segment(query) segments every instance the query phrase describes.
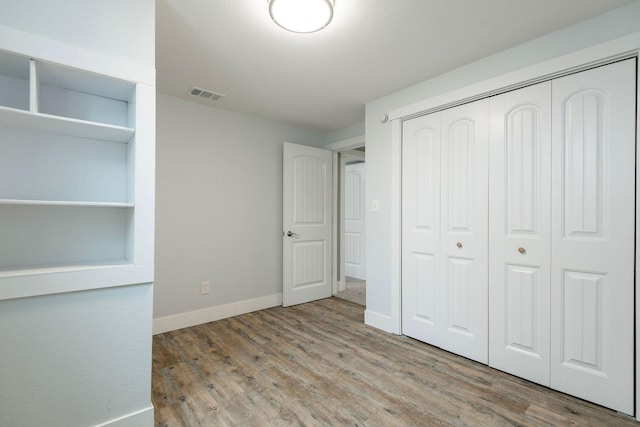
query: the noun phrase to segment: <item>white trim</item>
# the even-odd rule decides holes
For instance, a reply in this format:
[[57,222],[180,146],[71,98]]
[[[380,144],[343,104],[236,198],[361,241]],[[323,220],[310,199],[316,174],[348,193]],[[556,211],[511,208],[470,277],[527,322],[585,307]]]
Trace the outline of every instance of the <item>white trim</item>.
[[155,68],[141,63],[76,46],[15,29],[7,26],[0,25],[0,31],[1,49],[18,53],[18,54],[36,59],[52,62],[117,78],[151,85],[155,86]]
[[340,262],[336,255],[340,253],[338,247],[339,242],[338,235],[339,231],[340,213],[341,204],[338,199],[340,194],[339,188],[341,175],[339,173],[340,156],[338,152],[334,152],[332,155],[333,176],[332,185],[333,211],[332,234],[332,295],[334,295],[345,288],[341,288],[341,280],[339,268]]
[[340,153],[344,158],[345,156],[345,162],[356,161],[360,161],[365,162],[366,160],[366,154],[364,151],[354,150],[347,150],[345,151],[341,151]]
[[640,45],[640,31],[630,35],[584,49],[533,65],[455,90],[403,107],[392,110],[389,114],[390,120],[404,119],[457,105],[536,83],[597,66],[617,59],[636,55]]
[[339,152],[353,149],[361,147],[365,145],[365,135],[360,135],[355,137],[333,143],[326,146],[323,148],[333,151]]
[[154,319],[153,322],[153,335],[215,321],[218,320],[282,305],[282,293],[266,296],[208,308]]
[[97,427],[137,427],[146,426],[150,427],[154,425],[154,407],[151,405],[143,409],[103,423],[95,425]]
[[401,196],[402,186],[401,178],[402,156],[402,123],[398,120],[392,121],[391,162],[392,175],[391,178],[391,222],[393,226],[391,234],[391,288],[390,292],[391,312],[391,332],[398,334],[402,334],[401,315],[401,255],[401,204],[402,200]]
[[[636,120],[636,208],[636,237],[635,252],[636,256],[634,269],[635,273],[634,280],[635,278],[635,321],[636,359],[635,370],[636,374],[635,383],[635,393],[636,401],[635,406],[636,416],[636,420],[640,422],[640,351],[637,349],[640,344],[640,317],[638,311],[640,308],[640,293],[638,285],[638,266],[640,266],[640,253],[638,249],[638,230],[640,230],[640,199],[639,195],[640,189],[640,175],[638,172],[638,165],[640,165],[640,152],[638,145],[640,134],[638,127],[640,123],[640,76],[637,76],[636,91],[637,89],[636,108],[637,117]],[[637,74],[640,70],[636,67]]]
[[393,328],[392,321],[391,317],[380,313],[369,310],[365,310],[364,317],[364,323],[367,325],[386,332],[393,333]]
[[[401,218],[396,209],[400,211],[401,191],[401,162],[396,161],[401,157],[401,121],[492,95],[590,68],[628,57],[637,57],[640,50],[640,31],[632,34],[536,64],[477,83],[394,110],[389,113],[393,125],[391,146],[392,152],[391,173],[392,177],[391,196],[392,205],[396,207],[392,211],[391,250],[392,256],[391,275],[391,303],[389,321],[391,328],[379,327],[384,330],[394,330],[401,325],[401,301],[398,297],[401,293],[401,243],[399,237],[402,229]],[[636,404],[636,419],[640,421],[640,363],[640,352],[636,352],[636,372],[635,376]],[[636,346],[640,341],[640,320],[637,312],[640,305],[640,290],[636,278],[636,330],[635,334]],[[640,178],[636,175],[636,230],[640,230]],[[375,326],[380,319],[372,319],[364,322]],[[640,262],[640,254],[636,250],[636,272]],[[638,142],[638,125],[640,118],[640,113],[636,123],[636,145]],[[637,161],[640,165],[640,154],[637,149],[638,156]],[[640,111],[640,101],[636,110]],[[640,89],[637,97],[640,98]],[[640,86],[637,79],[636,84]]]
[[351,160],[356,160],[365,161],[365,152],[352,149],[345,149],[339,152],[339,162],[340,172],[339,177],[340,181],[339,186],[339,214],[338,218],[339,224],[339,228],[336,234],[340,240],[338,256],[333,258],[339,258],[338,264],[341,268],[338,276],[337,291],[342,291],[346,290],[346,262],[345,255],[346,251],[345,234],[346,227],[345,212],[346,168],[347,162]]
[[336,247],[337,252],[335,252],[333,257],[337,264],[338,273],[337,276],[337,291],[342,291],[346,290],[346,276],[345,272],[346,268],[345,255],[345,193],[345,182],[346,160],[342,152],[336,154],[338,157],[339,170],[337,172],[339,181],[338,183],[336,199],[338,203],[337,211],[338,215],[336,219],[337,228],[334,238],[338,243]]
[[[323,148],[334,152],[333,160],[334,180],[333,191],[334,213],[335,217],[333,227],[333,245],[332,264],[333,268],[332,275],[332,294],[335,295],[338,291],[342,291],[346,289],[346,285],[344,277],[344,271],[340,270],[339,266],[344,266],[344,261],[343,257],[344,251],[344,243],[338,236],[340,230],[338,225],[343,217],[340,210],[343,209],[344,199],[339,202],[338,198],[343,197],[341,189],[343,186],[343,175],[339,173],[344,169],[343,160],[337,153],[348,152],[361,147],[365,146],[365,134],[354,137],[327,145]],[[338,242],[342,246],[338,249]]]

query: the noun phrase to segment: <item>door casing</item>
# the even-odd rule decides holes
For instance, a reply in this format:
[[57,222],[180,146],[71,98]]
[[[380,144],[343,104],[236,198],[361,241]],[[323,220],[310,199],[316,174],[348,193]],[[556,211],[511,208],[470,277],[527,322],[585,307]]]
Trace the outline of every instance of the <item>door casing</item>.
[[[333,232],[332,279],[333,283],[332,288],[333,296],[339,291],[345,289],[344,274],[344,269],[339,266],[344,266],[344,248],[340,248],[340,242],[339,235],[344,226],[340,224],[340,218],[344,218],[344,213],[339,211],[345,202],[340,200],[341,188],[339,171],[342,166],[339,153],[351,153],[358,148],[365,147],[365,136],[361,135],[355,137],[343,140],[328,145],[323,148],[334,151],[333,160],[333,169],[334,173],[333,186],[333,201],[334,211]],[[366,193],[365,195],[365,207],[366,205]]]

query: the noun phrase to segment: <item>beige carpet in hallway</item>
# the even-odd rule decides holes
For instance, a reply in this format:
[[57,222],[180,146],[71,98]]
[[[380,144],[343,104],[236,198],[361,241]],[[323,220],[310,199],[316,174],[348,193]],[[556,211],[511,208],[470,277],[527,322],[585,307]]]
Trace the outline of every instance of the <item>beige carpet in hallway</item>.
[[346,289],[337,293],[335,297],[343,299],[358,304],[362,306],[366,306],[366,281],[358,279],[351,277],[347,276],[345,277],[346,285]]

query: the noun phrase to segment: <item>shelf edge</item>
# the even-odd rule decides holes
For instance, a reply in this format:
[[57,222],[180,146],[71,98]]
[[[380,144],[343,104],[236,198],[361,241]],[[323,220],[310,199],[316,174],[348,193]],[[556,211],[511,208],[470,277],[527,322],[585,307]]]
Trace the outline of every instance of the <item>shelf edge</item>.
[[24,199],[0,199],[0,205],[42,205],[47,206],[92,207],[104,207],[127,208],[131,208],[135,207],[135,203],[111,202],[96,202],[74,201],[37,200]]
[[4,106],[0,106],[0,122],[10,127],[16,127],[70,136],[81,137],[93,139],[104,140],[126,144],[130,141],[135,133],[135,129],[131,128],[89,121],[22,110]]
[[0,276],[0,301],[5,300],[73,292],[94,290],[114,287],[148,283],[152,283],[154,279],[154,265],[127,264],[123,265],[87,266],[66,272],[62,267],[56,272],[51,272],[46,269],[33,269],[33,273],[16,276]]

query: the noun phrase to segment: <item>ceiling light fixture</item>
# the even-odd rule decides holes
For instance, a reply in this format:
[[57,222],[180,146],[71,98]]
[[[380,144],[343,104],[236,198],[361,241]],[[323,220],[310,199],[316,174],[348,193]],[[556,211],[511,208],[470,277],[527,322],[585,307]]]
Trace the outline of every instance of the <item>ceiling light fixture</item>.
[[334,0],[269,0],[269,12],[272,19],[279,26],[289,31],[300,33],[310,33],[321,30],[327,26],[333,18]]

